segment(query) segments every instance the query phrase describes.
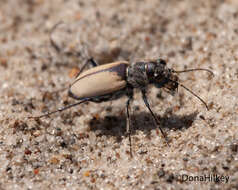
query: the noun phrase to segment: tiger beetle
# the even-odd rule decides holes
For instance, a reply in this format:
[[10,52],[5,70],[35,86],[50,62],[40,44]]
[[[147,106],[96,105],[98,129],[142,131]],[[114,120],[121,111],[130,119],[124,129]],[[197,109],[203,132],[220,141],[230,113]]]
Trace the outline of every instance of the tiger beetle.
[[[57,112],[60,112],[80,104],[87,102],[93,102],[98,103],[117,99],[124,95],[128,97],[126,104],[127,122],[126,131],[129,137],[130,149],[130,153],[132,156],[131,139],[131,128],[129,107],[133,97],[133,90],[136,88],[140,90],[145,104],[160,130],[168,145],[168,141],[167,137],[160,126],[160,122],[151,109],[146,94],[147,86],[151,84],[158,88],[166,88],[173,96],[180,85],[200,100],[206,107],[208,109],[206,102],[193,92],[183,85],[179,83],[177,73],[202,70],[213,74],[211,70],[201,68],[178,71],[171,69],[166,66],[166,61],[162,59],[149,60],[145,61],[139,61],[131,64],[126,61],[121,61],[100,65],[95,62],[93,58],[89,58],[82,67],[75,80],[71,84],[68,90],[68,95],[73,98],[80,101],[78,102],[58,109],[36,117],[30,117],[33,118],[41,118]],[[85,71],[84,70],[89,63],[93,67]]]
[[[169,146],[167,137],[160,126],[160,122],[151,109],[146,94],[147,86],[153,83],[156,88],[167,89],[170,94],[174,95],[177,91],[179,86],[184,88],[200,100],[208,110],[208,107],[205,101],[189,89],[182,84],[178,82],[178,78],[177,74],[184,72],[197,71],[201,70],[206,71],[213,75],[214,75],[212,71],[208,69],[199,68],[176,71],[167,67],[166,65],[166,61],[162,59],[145,60],[132,63],[132,64],[127,61],[121,61],[100,65],[95,62],[93,58],[89,58],[85,63],[80,70],[75,79],[71,84],[68,90],[68,95],[73,98],[80,101],[73,104],[63,107],[51,112],[48,112],[39,116],[28,117],[38,119],[62,111],[86,102],[93,102],[98,103],[117,99],[124,95],[128,97],[126,104],[127,121],[126,130],[128,137],[129,135],[130,153],[132,157],[131,134],[131,128],[129,108],[133,97],[133,92],[135,88],[140,89],[144,103],[145,104],[162,134],[168,146]],[[56,44],[52,38],[52,34],[58,25],[62,24],[62,22],[58,22],[52,29],[50,33],[50,43],[58,53],[61,51],[60,47]],[[84,71],[89,63],[93,68]]]

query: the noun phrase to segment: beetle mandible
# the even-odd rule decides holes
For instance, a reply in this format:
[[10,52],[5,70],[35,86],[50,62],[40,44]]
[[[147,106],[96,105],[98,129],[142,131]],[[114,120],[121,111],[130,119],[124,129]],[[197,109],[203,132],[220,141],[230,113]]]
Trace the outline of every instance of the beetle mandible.
[[[149,84],[154,84],[158,88],[166,88],[172,95],[176,92],[179,86],[181,86],[198,98],[206,107],[208,109],[206,102],[186,87],[178,82],[178,77],[175,73],[203,70],[213,74],[211,70],[201,68],[178,71],[168,68],[164,59],[155,59],[143,61],[139,61],[131,64],[127,61],[120,61],[102,65],[98,65],[93,58],[89,58],[83,66],[73,82],[70,86],[68,91],[68,95],[73,98],[80,101],[78,102],[45,114],[35,117],[30,118],[39,118],[50,115],[57,112],[60,112],[85,102],[94,102],[98,103],[111,100],[117,99],[124,95],[128,97],[126,104],[127,122],[127,126],[126,130],[129,137],[130,148],[130,152],[132,155],[131,144],[131,133],[130,118],[129,107],[133,97],[133,91],[136,87],[141,91],[142,97],[145,104],[165,139],[167,144],[168,144],[167,138],[161,127],[159,121],[150,107],[146,94],[146,89]],[[88,64],[92,64],[92,68],[85,71],[84,70]]]

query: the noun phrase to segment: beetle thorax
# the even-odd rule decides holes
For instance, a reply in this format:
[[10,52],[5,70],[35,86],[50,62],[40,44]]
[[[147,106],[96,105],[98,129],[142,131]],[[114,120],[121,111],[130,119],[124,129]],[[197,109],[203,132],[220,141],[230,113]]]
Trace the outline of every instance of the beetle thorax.
[[148,77],[146,73],[145,62],[137,62],[131,65],[127,68],[127,82],[134,88],[142,88],[146,87],[149,83]]

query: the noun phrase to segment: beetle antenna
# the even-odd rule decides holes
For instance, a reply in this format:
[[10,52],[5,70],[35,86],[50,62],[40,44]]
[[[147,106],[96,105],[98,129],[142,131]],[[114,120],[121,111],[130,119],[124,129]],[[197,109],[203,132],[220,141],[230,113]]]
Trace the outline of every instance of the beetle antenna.
[[179,85],[188,91],[196,97],[204,104],[207,109],[208,111],[209,109],[207,103],[201,98],[192,91],[186,87],[182,84],[178,83],[178,85]]
[[191,69],[179,71],[172,70],[172,72],[177,73],[189,72],[196,71],[205,71],[209,72],[213,77],[214,75],[214,74],[211,70],[207,69],[199,68],[195,68],[197,69]]
[[185,89],[196,97],[204,104],[207,109],[208,111],[209,109],[207,103],[200,97],[197,95],[191,90],[182,84],[179,83],[179,82],[169,79],[170,81],[174,82]]
[[89,101],[89,99],[84,99],[86,100],[83,100],[79,102],[65,106],[65,107],[58,108],[57,110],[50,112],[45,113],[47,114],[43,114],[39,116],[32,116],[28,117],[28,119],[32,119],[32,118],[34,119],[38,119],[43,117],[48,116],[55,113],[64,111],[65,110],[78,105],[85,102]]

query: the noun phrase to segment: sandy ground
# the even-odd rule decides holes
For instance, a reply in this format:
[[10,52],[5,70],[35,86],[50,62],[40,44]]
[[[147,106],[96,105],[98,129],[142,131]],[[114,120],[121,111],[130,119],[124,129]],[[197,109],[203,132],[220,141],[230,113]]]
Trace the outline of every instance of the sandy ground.
[[[167,0],[134,1],[114,0],[67,0],[20,0],[0,0],[0,7],[0,189],[193,189],[238,189],[238,67],[238,1],[234,0]],[[89,55],[93,57],[101,64],[121,60],[133,61],[148,58],[165,58],[169,67],[179,70],[190,68],[208,68],[214,72],[215,77],[211,78],[207,72],[180,73],[179,77],[181,82],[205,100],[209,106],[209,112],[198,99],[181,87],[175,97],[162,90],[152,87],[147,90],[151,107],[160,119],[162,128],[167,132],[171,147],[167,146],[144,105],[139,92],[135,95],[132,107],[133,115],[132,119],[133,123],[132,138],[133,158],[130,158],[128,139],[125,134],[126,123],[125,108],[126,98],[100,104],[88,103],[39,120],[28,119],[25,117],[41,114],[76,101],[69,98],[65,89]],[[49,36],[51,28],[60,21],[64,23],[58,26],[51,37],[60,48],[59,52],[50,45]],[[185,175],[190,176],[190,181],[182,179]],[[202,182],[203,175],[211,177]],[[220,181],[213,179],[214,175],[218,176]]]

